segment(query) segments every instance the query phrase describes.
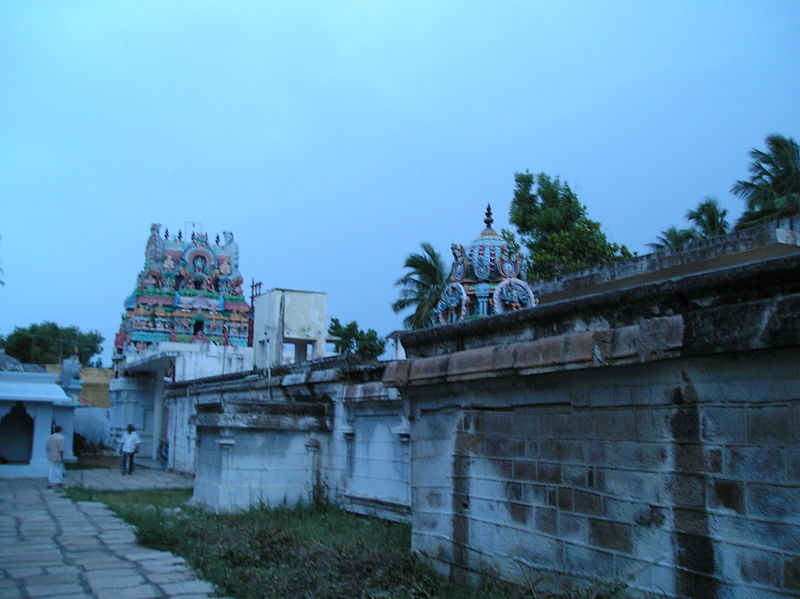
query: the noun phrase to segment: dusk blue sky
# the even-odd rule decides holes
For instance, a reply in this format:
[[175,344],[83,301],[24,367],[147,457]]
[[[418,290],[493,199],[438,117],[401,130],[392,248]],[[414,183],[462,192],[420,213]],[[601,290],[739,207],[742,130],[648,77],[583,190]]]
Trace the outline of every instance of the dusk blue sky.
[[106,338],[105,364],[123,307],[142,266],[150,222],[174,232],[195,222],[212,237],[226,229],[235,232],[244,277],[278,287],[328,292],[330,315],[386,334],[401,327],[402,317],[390,310],[405,256],[429,240],[450,264],[450,243],[467,243],[480,233],[486,203],[494,206],[497,230],[506,227],[515,171],[546,172],[567,181],[610,239],[640,253],[669,225],[686,226],[684,214],[707,196],[716,196],[735,221],[744,205],[728,191],[736,180],[746,178],[750,152],[771,133],[800,137],[800,3],[796,1],[644,2],[376,2],[161,2],[4,0],[0,6],[0,261],[6,285],[0,288],[0,334],[44,320],[100,331]]

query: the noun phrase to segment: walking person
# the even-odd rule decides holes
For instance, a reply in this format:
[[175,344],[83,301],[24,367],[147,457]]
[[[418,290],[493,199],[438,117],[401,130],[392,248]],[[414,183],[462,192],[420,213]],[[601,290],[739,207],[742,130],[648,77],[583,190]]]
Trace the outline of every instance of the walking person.
[[64,460],[65,438],[61,431],[61,426],[55,426],[52,434],[47,438],[46,447],[49,464],[48,488],[57,487],[63,487],[64,473]]
[[123,435],[120,450],[122,457],[122,474],[132,475],[134,468],[134,455],[138,452],[138,448],[140,444],[140,439],[133,425],[129,424],[127,427],[127,433]]

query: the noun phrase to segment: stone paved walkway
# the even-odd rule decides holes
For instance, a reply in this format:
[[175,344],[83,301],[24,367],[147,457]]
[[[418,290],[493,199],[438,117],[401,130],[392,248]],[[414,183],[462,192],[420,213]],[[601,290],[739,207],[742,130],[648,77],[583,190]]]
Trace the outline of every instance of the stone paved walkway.
[[[44,479],[0,479],[0,596],[4,599],[144,599],[158,598],[203,599],[213,596],[213,586],[208,582],[198,579],[183,559],[170,553],[153,550],[136,545],[133,529],[99,502],[71,502],[60,490],[48,490]],[[97,489],[119,489],[192,487],[192,479],[161,471],[141,468],[131,476],[122,476],[118,470],[105,469],[67,471],[66,486],[85,486]]]

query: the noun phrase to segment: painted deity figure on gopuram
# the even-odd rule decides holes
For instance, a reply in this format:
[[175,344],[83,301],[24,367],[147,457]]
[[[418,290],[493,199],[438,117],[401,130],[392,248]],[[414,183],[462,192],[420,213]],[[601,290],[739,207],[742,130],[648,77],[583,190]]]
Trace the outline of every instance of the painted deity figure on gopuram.
[[448,281],[441,294],[434,312],[435,324],[441,325],[486,316],[533,307],[539,303],[525,279],[524,262],[521,255],[514,248],[492,229],[493,220],[490,206],[486,206],[485,229],[468,247],[452,243],[453,263]]
[[218,235],[212,245],[206,233],[192,233],[190,239],[184,239],[181,231],[171,238],[168,229],[161,235],[161,224],[153,224],[146,244],[144,267],[138,275],[135,289],[125,302],[121,325],[115,340],[115,355],[144,350],[153,343],[164,341],[186,342],[208,341],[226,345],[247,346],[250,307],[242,295],[243,278],[239,271],[239,249],[231,232],[224,232],[222,244]]

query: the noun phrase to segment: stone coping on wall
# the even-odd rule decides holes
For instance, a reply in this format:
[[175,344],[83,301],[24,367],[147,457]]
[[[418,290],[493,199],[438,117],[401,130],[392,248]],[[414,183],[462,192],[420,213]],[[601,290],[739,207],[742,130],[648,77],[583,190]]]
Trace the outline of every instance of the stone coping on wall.
[[223,413],[196,413],[190,417],[190,423],[198,427],[270,430],[300,432],[309,432],[313,431],[324,432],[330,431],[332,427],[331,418],[327,406],[318,403],[301,406],[294,405],[294,410],[287,409],[288,404],[267,404],[259,406],[258,410],[237,411],[235,407]]
[[800,253],[800,216],[770,222],[713,238],[692,241],[679,248],[662,250],[627,260],[604,265],[531,284],[535,294],[542,304],[594,293],[692,274],[788,255]]
[[383,379],[385,385],[398,388],[591,368],[640,363],[683,356],[697,356],[736,351],[800,345],[800,254],[637,286],[555,303],[527,310],[407,334],[402,340],[411,358],[391,363],[387,367]]

